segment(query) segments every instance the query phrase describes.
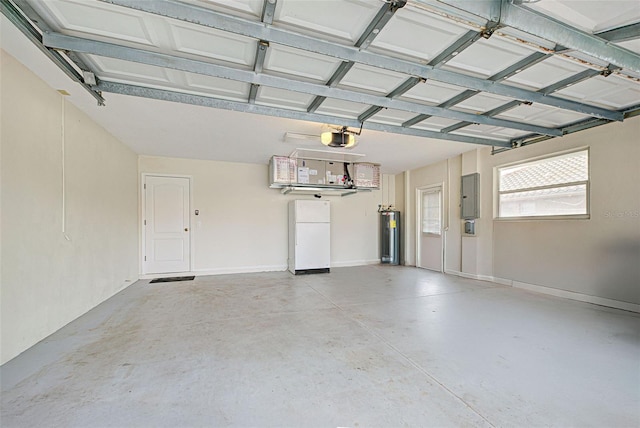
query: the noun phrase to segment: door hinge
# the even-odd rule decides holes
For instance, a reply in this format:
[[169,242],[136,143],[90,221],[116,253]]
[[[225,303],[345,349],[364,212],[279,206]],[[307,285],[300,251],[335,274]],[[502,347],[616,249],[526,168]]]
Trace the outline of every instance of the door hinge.
[[144,222],[145,227],[147,223],[145,219]]
[[144,185],[144,189],[146,189],[146,182]]
[[144,261],[147,261],[147,257],[145,255],[144,257]]

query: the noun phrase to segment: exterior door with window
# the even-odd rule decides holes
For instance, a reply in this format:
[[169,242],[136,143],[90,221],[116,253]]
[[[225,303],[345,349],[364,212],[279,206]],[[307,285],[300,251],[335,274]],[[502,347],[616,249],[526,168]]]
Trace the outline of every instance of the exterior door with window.
[[442,186],[418,190],[418,216],[419,220],[417,258],[417,266],[419,267],[441,272],[443,271],[443,247],[442,224]]
[[178,177],[154,176],[146,176],[144,181],[145,207],[144,229],[145,239],[144,273],[159,273],[186,272],[190,270],[190,206],[190,178]]

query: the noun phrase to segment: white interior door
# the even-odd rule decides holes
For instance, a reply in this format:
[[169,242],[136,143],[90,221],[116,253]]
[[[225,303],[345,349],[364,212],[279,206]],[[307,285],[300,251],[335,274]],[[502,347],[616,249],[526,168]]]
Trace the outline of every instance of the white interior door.
[[442,203],[442,186],[418,190],[417,206],[418,208],[417,218],[419,219],[418,225],[417,250],[417,267],[443,272],[443,232],[442,220],[443,216]]
[[176,177],[145,176],[145,218],[144,224],[145,238],[144,273],[150,273],[190,272],[190,184],[188,178]]

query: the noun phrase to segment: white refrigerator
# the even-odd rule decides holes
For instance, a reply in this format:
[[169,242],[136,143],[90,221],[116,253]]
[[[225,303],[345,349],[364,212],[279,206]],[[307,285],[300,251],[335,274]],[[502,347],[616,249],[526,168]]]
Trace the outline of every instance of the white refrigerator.
[[289,204],[289,241],[288,264],[289,271],[294,274],[321,273],[328,273],[330,269],[330,202],[321,200],[291,200]]

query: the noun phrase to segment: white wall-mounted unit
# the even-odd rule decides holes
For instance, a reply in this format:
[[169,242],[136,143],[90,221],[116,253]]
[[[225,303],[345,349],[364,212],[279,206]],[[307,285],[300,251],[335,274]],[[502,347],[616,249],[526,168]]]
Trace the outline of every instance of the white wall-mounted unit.
[[269,163],[269,181],[270,187],[283,189],[283,193],[290,193],[300,187],[312,187],[317,190],[328,189],[348,190],[347,195],[362,190],[380,189],[380,165],[372,163],[343,161],[339,160],[278,156],[272,156]]
[[289,239],[288,268],[291,273],[295,274],[318,273],[328,273],[330,269],[330,205],[328,201],[314,200],[291,200],[289,204]]

